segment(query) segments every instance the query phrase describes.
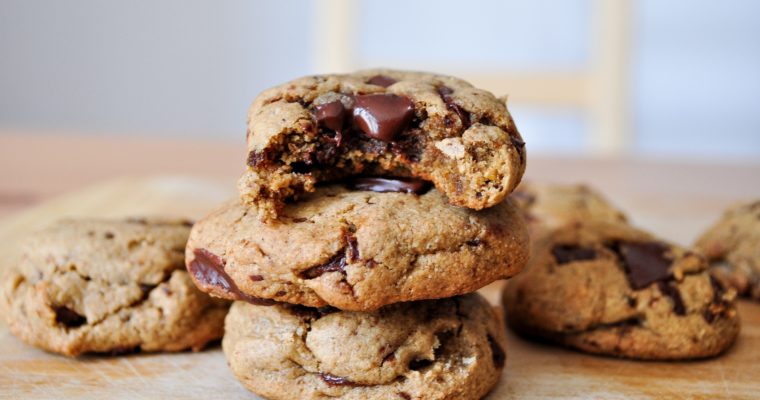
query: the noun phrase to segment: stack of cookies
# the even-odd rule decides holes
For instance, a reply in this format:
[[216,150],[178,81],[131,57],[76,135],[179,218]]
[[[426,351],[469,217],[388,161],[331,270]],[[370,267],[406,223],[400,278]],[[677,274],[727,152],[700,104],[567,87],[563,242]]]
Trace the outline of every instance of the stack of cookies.
[[186,250],[186,266],[198,288],[214,296],[235,300],[226,319],[223,348],[233,372],[248,389],[266,398],[281,399],[336,397],[351,399],[467,399],[483,397],[498,380],[507,355],[503,322],[493,308],[474,291],[494,281],[509,278],[522,270],[528,257],[528,232],[518,207],[507,197],[521,180],[526,164],[524,144],[502,100],[457,78],[422,73],[385,70],[301,78],[261,93],[249,111],[247,168],[239,182],[240,198],[224,204],[194,225]]
[[709,357],[723,352],[734,342],[739,332],[739,318],[736,308],[736,292],[709,274],[707,261],[697,252],[687,250],[657,238],[629,224],[626,216],[597,193],[586,186],[533,185],[522,185],[516,196],[529,223],[532,245],[531,257],[527,271],[508,283],[503,296],[508,322],[513,329],[529,338],[539,338],[591,353],[639,359],[659,359],[676,360]]

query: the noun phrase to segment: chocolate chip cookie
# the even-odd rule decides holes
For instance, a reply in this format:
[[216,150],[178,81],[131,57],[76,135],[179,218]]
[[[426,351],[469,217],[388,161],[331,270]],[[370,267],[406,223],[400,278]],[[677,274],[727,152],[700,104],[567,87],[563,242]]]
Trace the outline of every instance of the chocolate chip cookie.
[[720,220],[698,239],[695,246],[704,253],[711,265],[713,275],[727,285],[736,289],[739,294],[760,301],[760,200],[752,203],[736,206],[726,211]]
[[700,255],[664,242],[626,224],[592,223],[571,224],[555,231],[533,246],[532,258],[525,272],[511,280],[506,287],[503,298],[509,325],[518,332],[528,337],[541,338],[592,353],[640,359],[686,359],[714,356],[727,349],[734,341],[739,331],[739,318],[735,306],[735,291],[726,289],[707,272],[707,264]]
[[184,248],[190,229],[189,222],[143,219],[122,220],[72,219],[60,221],[30,237],[24,242],[22,256],[3,280],[1,302],[11,332],[28,344],[50,351],[72,356],[84,353],[120,353],[140,351],[177,351],[187,349],[200,350],[210,341],[222,338],[223,320],[229,304],[218,299],[213,299],[197,289],[184,268]]
[[269,399],[390,399],[409,400],[478,399],[485,395],[497,382],[506,361],[506,341],[503,322],[493,308],[478,294],[445,299],[396,304],[368,313],[285,305],[259,306],[243,302],[234,302],[226,321],[223,349],[234,375],[250,390]]
[[512,197],[523,212],[533,239],[541,235],[567,224],[575,221],[626,222],[627,218],[624,213],[614,206],[599,192],[584,184],[554,184],[530,182],[523,182],[516,190]]
[[486,210],[477,211],[451,206],[440,192],[415,182],[371,179],[362,179],[345,184],[320,187],[297,203],[286,205],[278,221],[265,223],[258,220],[256,208],[242,204],[237,200],[227,203],[198,222],[191,233],[186,252],[187,267],[199,288],[216,296],[256,303],[278,301],[317,307],[329,305],[345,310],[368,311],[396,302],[447,297],[474,291],[496,280],[511,277],[522,269],[528,257],[528,232],[519,211],[509,199]]
[[256,98],[249,111],[247,139],[248,145],[247,170],[239,181],[239,192],[246,203],[256,206],[263,219],[272,220],[278,215],[287,200],[315,190],[316,183],[357,175],[374,176],[414,177],[431,181],[453,204],[474,209],[483,209],[500,203],[519,183],[526,165],[525,147],[503,100],[460,79],[427,73],[389,70],[370,70],[342,75],[325,75],[304,77],[264,91]]

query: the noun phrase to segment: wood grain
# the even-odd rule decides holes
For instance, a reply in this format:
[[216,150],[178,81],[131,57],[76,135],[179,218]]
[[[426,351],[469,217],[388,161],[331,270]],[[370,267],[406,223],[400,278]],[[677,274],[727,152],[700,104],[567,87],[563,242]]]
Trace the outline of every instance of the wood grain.
[[[488,399],[559,398],[691,398],[732,399],[760,397],[760,305],[744,301],[739,305],[744,327],[737,344],[724,356],[711,360],[679,363],[637,362],[591,356],[532,342],[510,335],[507,365],[502,380]],[[5,325],[0,323],[0,398],[107,398],[111,399],[170,398],[253,398],[232,376],[218,347],[197,354],[189,353],[70,359],[45,353],[23,344],[9,334]],[[0,259],[5,267],[12,262],[19,237],[62,216],[116,216],[160,214],[197,218],[234,193],[229,179],[208,180],[189,177],[168,176],[116,180],[48,201],[0,223]],[[714,181],[711,192],[684,170],[677,174],[661,170],[657,179],[651,180],[645,176],[655,172],[642,165],[627,166],[623,163],[610,178],[611,171],[597,170],[594,175],[597,184],[633,216],[634,221],[656,230],[660,235],[686,243],[715,218],[727,204],[751,196],[760,197],[753,183],[752,169],[740,169],[732,181]],[[532,175],[559,181],[570,181],[574,172],[589,174],[568,163],[563,174],[555,176],[547,166],[538,164]],[[500,286],[499,282],[481,290],[492,301],[496,302]],[[706,168],[714,174],[722,170]]]

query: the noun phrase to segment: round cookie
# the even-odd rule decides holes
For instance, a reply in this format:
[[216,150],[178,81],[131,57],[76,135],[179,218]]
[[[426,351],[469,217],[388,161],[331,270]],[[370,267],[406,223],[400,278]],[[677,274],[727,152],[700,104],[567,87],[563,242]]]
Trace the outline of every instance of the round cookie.
[[229,202],[199,221],[192,230],[186,252],[187,267],[199,288],[216,296],[253,302],[269,302],[273,300],[315,307],[330,305],[344,310],[369,311],[395,302],[448,297],[474,291],[496,280],[510,277],[522,270],[528,255],[527,231],[519,211],[509,200],[486,210],[476,211],[450,206],[440,192],[432,189],[423,194],[392,193],[352,190],[338,184],[320,188],[296,204],[289,204],[283,209],[281,218],[273,223],[263,223],[257,217],[256,210],[237,201]]
[[515,191],[512,197],[524,213],[532,239],[564,225],[577,221],[593,221],[614,223],[619,222],[625,223],[627,219],[624,213],[608,202],[601,193],[584,184],[553,184],[530,182],[523,182]]
[[247,140],[248,145],[247,168],[238,185],[242,200],[256,207],[262,219],[269,220],[276,218],[287,200],[315,190],[315,184],[360,174],[370,176],[414,177],[431,181],[453,204],[474,209],[483,209],[500,203],[519,183],[526,167],[524,143],[503,100],[460,79],[428,73],[390,70],[369,70],[341,75],[324,75],[303,77],[265,91],[256,98],[249,110]]
[[640,359],[686,359],[714,356],[727,349],[735,340],[739,331],[739,318],[735,306],[735,291],[726,289],[708,274],[706,262],[701,256],[663,242],[625,224],[577,223],[558,229],[534,245],[532,256],[526,271],[508,282],[503,297],[508,322],[513,329],[526,336],[540,338],[592,353]]
[[389,399],[410,400],[477,399],[483,397],[498,381],[506,359],[506,341],[503,321],[492,307],[478,294],[471,294],[460,297],[390,305],[377,311],[368,313],[309,308],[289,305],[260,306],[242,302],[234,302],[226,321],[223,349],[233,373],[247,389],[269,399]]
[[86,353],[105,353],[116,354],[139,351],[178,351],[190,348],[200,350],[210,341],[222,338],[223,320],[229,305],[226,301],[211,298],[197,289],[184,268],[184,249],[191,223],[180,221],[137,219],[123,220],[70,219],[60,221],[28,238],[24,244],[21,257],[4,279],[0,301],[11,332],[25,342],[36,347],[70,356]]
[[695,243],[695,247],[703,252],[711,265],[711,273],[725,284],[736,289],[739,294],[760,301],[760,200],[749,204],[739,205],[727,210],[718,222],[704,233]]

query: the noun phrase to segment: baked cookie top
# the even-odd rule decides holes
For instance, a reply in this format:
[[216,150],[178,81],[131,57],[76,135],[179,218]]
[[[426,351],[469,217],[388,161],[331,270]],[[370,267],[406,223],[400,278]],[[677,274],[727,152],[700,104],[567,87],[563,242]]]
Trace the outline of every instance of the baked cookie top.
[[248,113],[248,147],[247,170],[238,183],[243,201],[256,206],[263,219],[275,219],[286,201],[315,190],[316,183],[357,175],[421,178],[432,182],[453,204],[474,209],[483,209],[500,203],[520,182],[526,163],[524,143],[506,107],[505,101],[460,79],[430,73],[390,70],[367,70],[349,74],[308,76],[266,90],[255,99]]
[[711,264],[713,275],[726,284],[736,289],[739,294],[760,301],[760,200],[751,203],[734,206],[725,212],[721,218],[696,241],[695,247],[702,251]]
[[512,197],[524,214],[532,237],[534,238],[543,233],[577,221],[593,221],[614,223],[627,221],[625,214],[612,204],[600,193],[588,185],[582,184],[555,184],[531,182],[523,182],[515,191]]
[[234,303],[227,318],[223,349],[233,372],[246,388],[269,399],[320,399],[324,398],[357,399],[477,399],[485,395],[497,382],[506,360],[506,341],[503,322],[493,308],[478,294],[437,300],[395,304],[370,313],[318,309],[286,305],[258,306],[242,302]]
[[558,229],[534,245],[531,260],[525,272],[509,282],[503,295],[509,323],[516,330],[528,336],[541,337],[589,352],[643,359],[684,359],[711,356],[720,353],[733,343],[739,331],[739,318],[735,308],[735,291],[728,291],[707,273],[707,264],[701,256],[655,238],[648,234],[624,224],[578,223]]
[[194,227],[188,242],[186,257],[187,267],[199,288],[216,296],[254,302],[273,300],[316,307],[329,305],[346,310],[372,310],[394,302],[447,297],[474,291],[496,280],[510,277],[522,269],[528,257],[528,232],[518,209],[508,200],[486,210],[476,211],[451,206],[435,188],[420,194],[391,192],[387,193],[359,190],[366,186],[360,181],[350,189],[341,185],[321,187],[295,204],[286,204],[278,221],[267,223],[260,222],[255,208],[231,201],[199,221]]
[[209,341],[221,338],[222,322],[228,306],[225,302],[213,299],[196,289],[184,268],[184,247],[192,225],[187,221],[148,219],[109,220],[91,219],[68,219],[59,221],[29,237],[22,246],[22,256],[3,280],[1,301],[11,332],[29,344],[51,351],[73,356],[84,353],[117,353],[139,351],[176,351],[189,348],[200,349]]

